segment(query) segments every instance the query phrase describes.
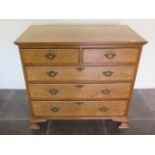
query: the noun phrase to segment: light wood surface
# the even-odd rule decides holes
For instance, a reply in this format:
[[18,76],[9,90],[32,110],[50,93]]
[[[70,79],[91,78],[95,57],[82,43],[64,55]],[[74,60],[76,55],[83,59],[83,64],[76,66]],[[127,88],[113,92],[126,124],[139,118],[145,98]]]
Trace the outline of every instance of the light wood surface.
[[126,25],[89,25],[79,26],[81,25],[76,26],[70,25],[72,26],[66,25],[68,26],[61,26],[55,25],[57,26],[31,26],[17,39],[15,43],[19,45],[20,44],[25,44],[34,43],[45,44],[60,43],[58,44],[65,43],[93,43],[112,44],[135,43],[139,43],[143,44],[147,42]]

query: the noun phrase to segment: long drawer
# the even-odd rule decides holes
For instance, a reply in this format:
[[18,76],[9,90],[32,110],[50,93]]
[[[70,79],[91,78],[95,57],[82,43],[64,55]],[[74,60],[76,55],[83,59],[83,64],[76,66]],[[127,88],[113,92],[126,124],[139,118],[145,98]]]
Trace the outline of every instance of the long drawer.
[[57,82],[58,83],[64,81],[64,82],[81,81],[96,81],[100,82],[109,81],[128,80],[133,80],[134,76],[135,68],[135,66],[97,66],[99,67],[91,66],[67,66],[42,66],[38,67],[34,66],[28,66],[26,67],[27,77],[29,82],[46,82],[44,83],[53,82]]
[[130,96],[131,86],[133,84],[129,83],[116,83],[112,84],[29,84],[30,98],[33,100],[76,100],[96,100],[115,99],[119,98],[124,99],[128,98]]
[[79,50],[77,49],[22,49],[22,53],[24,64],[29,65],[56,65],[73,64],[78,64],[79,60]]
[[114,64],[119,63],[123,64],[126,63],[136,63],[139,56],[139,49],[133,48],[122,48],[120,49],[84,49],[83,52],[84,53],[83,56],[83,60],[85,64],[111,64],[116,63]]
[[89,117],[102,116],[100,117],[106,116],[104,117],[113,116],[121,116],[125,115],[125,113],[127,106],[127,101],[125,100],[121,100],[123,101],[34,101],[30,102],[32,103],[33,112],[34,116],[47,117]]

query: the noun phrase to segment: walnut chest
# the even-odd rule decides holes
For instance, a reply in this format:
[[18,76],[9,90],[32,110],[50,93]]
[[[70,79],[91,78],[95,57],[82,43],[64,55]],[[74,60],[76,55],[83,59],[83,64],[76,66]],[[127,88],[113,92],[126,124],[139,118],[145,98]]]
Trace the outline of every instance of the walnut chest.
[[120,122],[120,128],[127,127],[128,123],[127,116],[136,75],[138,65],[142,48],[146,41],[127,26],[121,25],[104,25],[90,26],[30,26],[15,42],[19,47],[20,53],[24,74],[29,103],[32,115],[29,127],[37,129],[39,128],[38,123],[51,119],[110,119]]

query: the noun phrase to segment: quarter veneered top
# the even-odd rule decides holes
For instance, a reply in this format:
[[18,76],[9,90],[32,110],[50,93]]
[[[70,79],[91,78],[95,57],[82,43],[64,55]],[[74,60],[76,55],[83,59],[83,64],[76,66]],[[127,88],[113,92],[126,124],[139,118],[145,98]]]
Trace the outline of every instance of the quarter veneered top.
[[18,45],[27,44],[37,43],[42,44],[51,44],[62,43],[66,44],[71,43],[71,44],[75,43],[80,44],[86,43],[87,44],[97,44],[95,43],[102,44],[108,44],[137,43],[145,44],[146,42],[144,39],[126,25],[92,25],[76,26],[71,26],[65,25],[67,26],[31,26],[14,42]]

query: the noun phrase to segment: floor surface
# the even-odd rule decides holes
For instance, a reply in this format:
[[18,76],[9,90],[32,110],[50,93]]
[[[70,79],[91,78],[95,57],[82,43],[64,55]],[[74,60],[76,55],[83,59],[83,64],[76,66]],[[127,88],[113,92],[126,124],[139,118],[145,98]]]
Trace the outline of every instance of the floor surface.
[[49,121],[45,123],[41,124],[41,130],[29,130],[29,119],[30,115],[27,98],[25,90],[0,90],[0,135],[154,135],[155,133],[155,89],[146,89],[142,90],[136,90],[134,91],[129,112],[129,129],[124,129],[118,130],[118,123],[110,120],[106,121],[100,120],[96,121],[92,120],[68,121]]

